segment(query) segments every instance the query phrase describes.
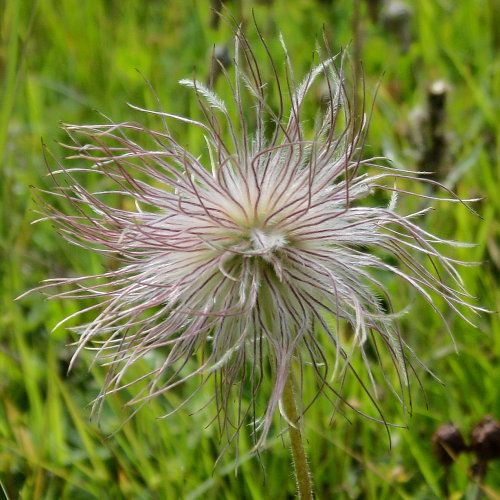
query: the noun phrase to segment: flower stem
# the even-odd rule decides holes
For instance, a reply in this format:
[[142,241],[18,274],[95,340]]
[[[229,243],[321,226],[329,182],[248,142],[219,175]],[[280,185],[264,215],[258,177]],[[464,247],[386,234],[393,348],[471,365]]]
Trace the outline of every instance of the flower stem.
[[313,500],[313,494],[310,470],[300,428],[299,417],[297,409],[293,376],[291,371],[287,378],[283,392],[282,401],[284,411],[288,420],[293,426],[289,424],[289,431],[291,443],[291,449],[296,480],[300,500]]

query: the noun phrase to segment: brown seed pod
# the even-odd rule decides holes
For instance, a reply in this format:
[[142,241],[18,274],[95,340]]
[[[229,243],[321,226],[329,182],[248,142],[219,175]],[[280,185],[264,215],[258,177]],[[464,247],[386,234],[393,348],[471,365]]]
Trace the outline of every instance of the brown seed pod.
[[462,452],[466,451],[467,447],[461,432],[456,425],[452,423],[448,423],[441,426],[435,431],[432,437],[432,444],[434,453],[438,461],[445,466],[448,466],[453,463],[456,456]]
[[471,448],[480,462],[487,462],[493,459],[500,458],[500,422],[488,415],[475,424],[470,434],[471,442]]
[[232,59],[229,52],[227,46],[222,44],[218,44],[213,47],[210,52],[210,67],[209,72],[206,83],[207,87],[212,88],[215,84],[220,75],[222,74],[224,69],[226,69],[230,67],[232,63]]
[[390,0],[385,3],[380,16],[381,21],[386,30],[394,34],[399,41],[400,45],[400,49],[402,53],[406,53],[409,49],[412,40],[411,27],[413,15],[412,9],[404,2],[397,0]]

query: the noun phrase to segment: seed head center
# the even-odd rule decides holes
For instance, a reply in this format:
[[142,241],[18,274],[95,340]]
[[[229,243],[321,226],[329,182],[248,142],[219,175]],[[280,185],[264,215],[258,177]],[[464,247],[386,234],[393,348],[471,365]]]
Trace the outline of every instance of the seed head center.
[[267,230],[260,228],[253,228],[250,232],[250,240],[252,244],[254,250],[261,252],[272,252],[283,247],[288,243],[283,232],[274,230]]

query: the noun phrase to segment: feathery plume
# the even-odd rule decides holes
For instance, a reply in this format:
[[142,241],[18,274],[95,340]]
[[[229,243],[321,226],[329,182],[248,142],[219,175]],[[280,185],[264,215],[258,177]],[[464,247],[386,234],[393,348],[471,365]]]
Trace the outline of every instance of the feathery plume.
[[[131,402],[142,403],[196,376],[215,376],[215,399],[222,428],[236,434],[248,416],[253,416],[259,444],[266,438],[293,363],[311,367],[319,377],[321,390],[342,391],[331,384],[332,376],[352,369],[350,362],[354,350],[360,350],[371,374],[364,348],[371,341],[384,344],[397,372],[403,401],[407,383],[407,355],[412,352],[399,331],[392,299],[379,275],[401,280],[423,297],[442,318],[434,300],[437,295],[463,318],[465,309],[476,309],[463,287],[453,259],[440,253],[438,246],[459,244],[441,239],[418,226],[415,220],[428,210],[400,215],[396,210],[397,194],[411,195],[395,186],[418,180],[414,173],[382,165],[380,158],[361,159],[366,124],[350,114],[352,108],[341,70],[335,68],[335,57],[327,57],[296,85],[284,43],[285,78],[280,77],[276,63],[269,57],[275,80],[267,83],[247,38],[237,31],[233,78],[225,72],[235,110],[201,82],[188,80],[179,82],[194,91],[204,116],[203,121],[131,106],[136,110],[159,117],[163,129],[156,131],[135,122],[64,126],[73,143],[68,145],[75,167],[62,166],[51,173],[58,185],[50,195],[70,201],[75,211],[69,215],[46,202],[43,217],[54,222],[68,242],[95,251],[120,257],[119,267],[99,275],[50,280],[41,289],[72,285],[72,291],[55,292],[53,298],[93,298],[96,303],[76,314],[94,312],[94,319],[76,329],[80,339],[74,357],[86,346],[97,345],[96,357],[109,364],[109,373],[100,398],[132,383],[122,381],[129,367],[158,348],[165,354],[163,362],[141,378],[150,382]],[[309,135],[304,127],[304,102],[316,80],[326,80],[329,92],[328,106]],[[197,157],[171,133],[167,122],[174,120],[202,130],[206,143],[205,155]],[[91,192],[79,179],[86,174],[105,176],[116,187],[108,192]],[[353,343],[345,346],[339,334],[340,321],[352,325]],[[388,206],[374,205],[372,194],[376,189],[392,192]],[[265,92],[273,84],[278,94],[278,111],[274,111]],[[335,347],[335,359],[328,359],[318,331]],[[194,353],[202,353],[200,366],[187,372]],[[272,380],[271,394],[261,394],[262,380]],[[235,399],[237,408],[235,420],[229,414]],[[261,412],[257,400],[268,399]],[[451,192],[446,201],[460,202]]]

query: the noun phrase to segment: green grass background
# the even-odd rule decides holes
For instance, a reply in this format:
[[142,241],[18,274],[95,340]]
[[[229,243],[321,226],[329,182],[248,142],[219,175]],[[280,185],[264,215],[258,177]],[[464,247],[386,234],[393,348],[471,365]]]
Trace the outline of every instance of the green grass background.
[[[285,439],[274,434],[258,459],[250,455],[251,439],[244,430],[238,457],[231,448],[214,468],[221,447],[216,426],[209,424],[214,409],[196,412],[210,396],[209,385],[191,407],[165,420],[157,419],[181,401],[196,387],[196,381],[148,404],[137,416],[120,427],[130,413],[122,407],[131,394],[120,393],[109,398],[99,423],[90,418],[89,402],[96,396],[105,373],[100,366],[90,366],[91,354],[83,354],[73,371],[66,373],[73,337],[62,328],[50,333],[60,319],[77,310],[80,304],[46,300],[38,293],[16,302],[13,298],[47,278],[100,272],[104,264],[97,256],[72,248],[47,224],[29,225],[36,218],[30,185],[50,188],[42,152],[41,137],[57,157],[64,155],[56,142],[64,139],[57,123],[99,123],[98,110],[116,121],[138,118],[125,103],[154,107],[154,100],[138,69],[157,91],[166,110],[196,117],[196,99],[176,82],[194,74],[205,80],[211,46],[230,41],[231,31],[223,21],[218,29],[210,27],[210,3],[200,0],[3,0],[0,4],[0,266],[0,494],[10,499],[280,499],[293,498],[295,488]],[[454,256],[481,264],[461,269],[468,288],[485,308],[499,309],[500,223],[499,167],[499,4],[494,0],[418,0],[411,2],[410,45],[405,53],[396,33],[368,16],[367,2],[359,2],[359,38],[353,33],[353,2],[308,0],[263,2],[244,1],[227,4],[235,19],[247,19],[250,38],[257,40],[251,22],[252,10],[264,37],[279,60],[278,33],[283,32],[298,76],[310,67],[316,40],[321,40],[323,25],[334,51],[359,40],[368,98],[380,84],[367,141],[369,154],[387,154],[397,165],[416,170],[418,149],[410,135],[419,126],[414,117],[426,110],[426,89],[431,82],[443,78],[449,85],[446,119],[453,187],[461,197],[483,197],[475,206],[481,217],[476,217],[460,205],[442,204],[421,223],[441,236],[476,243],[474,248],[457,250]],[[381,397],[385,418],[409,428],[391,430],[391,446],[384,427],[348,411],[330,420],[332,409],[327,400],[319,400],[307,414],[305,431],[318,499],[442,499],[443,470],[432,455],[430,440],[436,426],[452,420],[467,434],[475,422],[488,413],[500,418],[500,328],[497,314],[476,317],[477,330],[445,311],[458,346],[458,355],[441,322],[424,303],[412,298],[394,282],[387,284],[402,305],[413,304],[401,327],[420,358],[442,379],[444,386],[421,370],[416,370],[426,392],[413,380],[412,416],[407,419],[392,396]],[[452,499],[475,498],[475,486],[467,479],[471,458],[463,455],[451,470],[450,487]],[[343,392],[353,404],[372,414],[369,402],[354,380],[347,380]],[[484,495],[496,499],[500,493],[500,463],[491,463]],[[200,135],[181,125],[174,130],[195,148],[203,149]],[[416,207],[415,201],[402,199],[399,208],[404,213]],[[136,377],[146,370],[145,361],[132,369]],[[264,72],[269,72],[268,62],[262,57]]]

